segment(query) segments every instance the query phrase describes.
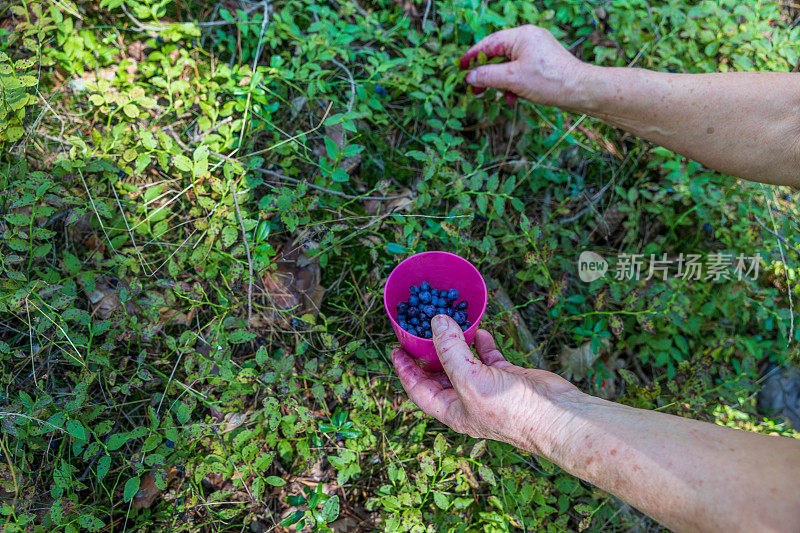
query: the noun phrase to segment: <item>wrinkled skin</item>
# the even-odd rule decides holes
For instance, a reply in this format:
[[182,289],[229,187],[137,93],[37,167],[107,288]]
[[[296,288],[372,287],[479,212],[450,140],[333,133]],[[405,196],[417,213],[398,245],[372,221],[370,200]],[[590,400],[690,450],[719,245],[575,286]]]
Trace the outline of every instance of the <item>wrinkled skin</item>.
[[565,91],[570,92],[570,80],[578,79],[585,64],[576,58],[557,41],[548,30],[532,25],[527,25],[494,33],[483,39],[467,51],[460,61],[460,68],[467,70],[482,51],[488,58],[501,57],[507,58],[507,62],[496,64],[489,64],[475,67],[467,74],[466,82],[473,87],[473,94],[480,94],[488,87],[504,90],[506,99],[509,103],[513,103],[518,96],[543,105],[562,106],[568,99]]
[[556,374],[542,370],[521,368],[508,362],[497,349],[491,336],[486,330],[479,330],[475,336],[476,358],[465,341],[462,331],[450,317],[439,315],[431,321],[434,332],[433,340],[445,372],[428,372],[420,368],[412,358],[399,348],[392,351],[392,359],[403,386],[411,399],[425,412],[443,422],[455,431],[477,437],[511,442],[520,447],[541,449],[543,443],[537,440],[539,435],[550,430],[544,421],[554,419],[553,405],[577,388]]

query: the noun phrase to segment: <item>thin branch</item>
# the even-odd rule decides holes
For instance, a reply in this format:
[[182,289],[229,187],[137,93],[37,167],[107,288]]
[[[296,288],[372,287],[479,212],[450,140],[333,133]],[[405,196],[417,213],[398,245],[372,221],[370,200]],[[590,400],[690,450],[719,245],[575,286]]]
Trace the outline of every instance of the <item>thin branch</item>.
[[409,194],[389,196],[370,196],[352,195],[330,189],[310,183],[306,181],[284,175],[278,172],[267,169],[259,168],[254,171],[283,180],[298,184],[302,183],[311,188],[337,196],[348,199],[352,199],[386,201],[404,198],[410,198]]
[[350,98],[348,106],[348,113],[351,112],[354,105],[356,92],[355,84],[353,76],[350,70],[342,63],[335,59],[331,59],[331,62],[335,64],[338,67],[345,71],[348,77],[350,83],[351,89]]
[[160,32],[167,28],[163,27],[153,26],[143,24],[137,19],[127,10],[126,6],[123,2],[121,6],[123,11],[130,20],[136,25],[133,29],[136,31],[144,32],[151,31],[156,32]]
[[233,194],[234,204],[239,221],[248,262],[249,272],[248,295],[248,327],[252,316],[252,304],[253,282],[253,266],[250,249],[247,236],[246,231],[241,213],[239,202],[237,196],[236,188],[234,185]]

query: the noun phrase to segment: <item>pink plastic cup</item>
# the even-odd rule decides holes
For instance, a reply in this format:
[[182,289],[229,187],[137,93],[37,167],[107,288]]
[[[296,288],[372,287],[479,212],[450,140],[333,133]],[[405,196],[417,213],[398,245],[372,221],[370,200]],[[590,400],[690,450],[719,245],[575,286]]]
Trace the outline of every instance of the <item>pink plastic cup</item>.
[[468,318],[472,325],[464,332],[465,341],[471,345],[485,311],[487,303],[487,290],[485,282],[478,270],[468,261],[457,255],[441,251],[431,251],[417,254],[409,257],[397,265],[389,275],[384,290],[384,305],[394,331],[403,349],[413,357],[419,360],[423,369],[434,372],[443,370],[432,340],[422,338],[411,334],[402,329],[397,322],[397,303],[409,300],[409,287],[427,280],[436,288],[447,289],[456,288],[459,292],[459,301],[467,301],[469,305],[467,310]]

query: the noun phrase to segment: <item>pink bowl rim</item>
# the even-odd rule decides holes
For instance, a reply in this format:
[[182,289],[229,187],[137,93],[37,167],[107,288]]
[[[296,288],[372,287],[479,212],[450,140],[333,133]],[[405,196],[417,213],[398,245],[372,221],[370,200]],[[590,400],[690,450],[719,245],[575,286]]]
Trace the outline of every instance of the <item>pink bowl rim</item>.
[[[478,317],[472,325],[463,333],[465,337],[469,334],[474,334],[477,330],[483,318],[488,302],[488,289],[481,273],[470,261],[454,253],[443,251],[426,251],[409,256],[395,266],[384,284],[383,297],[384,308],[388,316],[391,323],[398,328],[402,329],[396,321],[389,310],[386,287],[390,285],[391,279],[400,266],[411,259],[421,256],[432,255],[447,255],[462,261],[475,271],[482,284],[484,297]],[[433,340],[410,334],[406,331],[408,335],[423,342],[433,344]]]

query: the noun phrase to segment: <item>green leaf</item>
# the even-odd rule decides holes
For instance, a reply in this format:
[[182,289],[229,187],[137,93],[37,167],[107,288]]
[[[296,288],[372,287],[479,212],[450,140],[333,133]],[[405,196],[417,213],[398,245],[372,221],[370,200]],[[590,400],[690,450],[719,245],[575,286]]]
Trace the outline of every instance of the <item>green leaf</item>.
[[386,246],[387,251],[393,254],[402,254],[407,252],[406,248],[402,245],[395,243],[388,243]]
[[555,487],[561,492],[568,495],[572,493],[579,485],[578,481],[574,477],[568,476],[559,476],[554,482]]
[[478,473],[481,478],[482,479],[492,485],[496,485],[495,477],[493,471],[488,467],[484,465],[480,465],[478,468]]
[[124,489],[124,501],[128,502],[139,492],[140,481],[139,477],[129,478],[125,484]]
[[339,499],[337,495],[334,495],[325,503],[322,510],[322,515],[323,519],[327,524],[333,521],[339,516],[340,508]]
[[338,146],[333,140],[326,136],[325,135],[324,140],[327,155],[330,160],[334,161],[338,159],[340,155],[340,151]]
[[250,341],[256,338],[257,336],[255,333],[249,332],[244,329],[240,328],[232,332],[228,336],[228,341],[234,344],[239,344]]
[[499,183],[499,179],[497,174],[494,174],[488,178],[486,185],[486,190],[490,192],[494,192],[497,188]]
[[113,451],[118,449],[124,445],[128,441],[129,437],[129,433],[119,433],[111,435],[109,438],[107,446],[108,450]]
[[433,492],[433,498],[436,506],[443,510],[445,510],[449,507],[450,503],[448,500],[447,496],[439,492]]
[[207,173],[208,169],[208,159],[202,159],[202,160],[195,162],[192,168],[192,173],[194,178],[198,178],[203,176]]
[[193,153],[193,159],[195,163],[202,161],[207,160],[209,155],[209,149],[207,145],[201,145],[195,149]]
[[183,155],[178,154],[173,156],[172,162],[180,171],[188,172],[192,170],[192,161],[187,157]]
[[14,225],[21,226],[26,226],[30,225],[31,221],[31,216],[20,213],[11,213],[4,216],[5,220]]
[[487,444],[487,440],[481,440],[476,442],[473,447],[470,453],[470,457],[473,459],[479,458],[486,450]]
[[287,527],[295,524],[305,515],[305,511],[298,510],[293,513],[284,519],[281,523],[282,527]]
[[102,481],[109,471],[112,461],[110,455],[104,455],[98,460],[97,469],[97,476],[98,482],[102,482]]
[[445,438],[440,432],[435,438],[433,447],[434,453],[437,457],[443,456],[447,448],[447,443]]
[[486,195],[484,194],[479,194],[476,200],[476,203],[479,210],[482,214],[486,214],[488,200]]
[[234,244],[238,236],[239,232],[237,228],[233,226],[228,225],[223,228],[222,233],[222,243],[225,248],[227,248]]
[[138,109],[134,104],[129,103],[123,106],[123,113],[130,118],[137,118],[139,114],[139,110]]
[[95,532],[100,530],[105,524],[98,518],[92,515],[84,514],[79,519],[79,524],[84,528],[91,532]]
[[68,252],[64,252],[63,263],[64,261],[64,266],[69,273],[75,275],[81,270],[82,266],[80,262],[76,256]]
[[265,478],[265,481],[269,484],[273,486],[282,486],[286,484],[285,480],[277,476],[269,476]]
[[77,420],[68,420],[66,423],[66,429],[68,433],[74,437],[79,440],[86,440],[87,436],[87,432],[85,428],[81,422]]
[[426,161],[427,157],[425,153],[418,150],[412,150],[410,151],[405,153],[406,156],[415,159],[419,161]]
[[182,425],[187,423],[191,417],[192,409],[188,404],[181,402],[177,402],[173,409],[176,415],[178,422]]

